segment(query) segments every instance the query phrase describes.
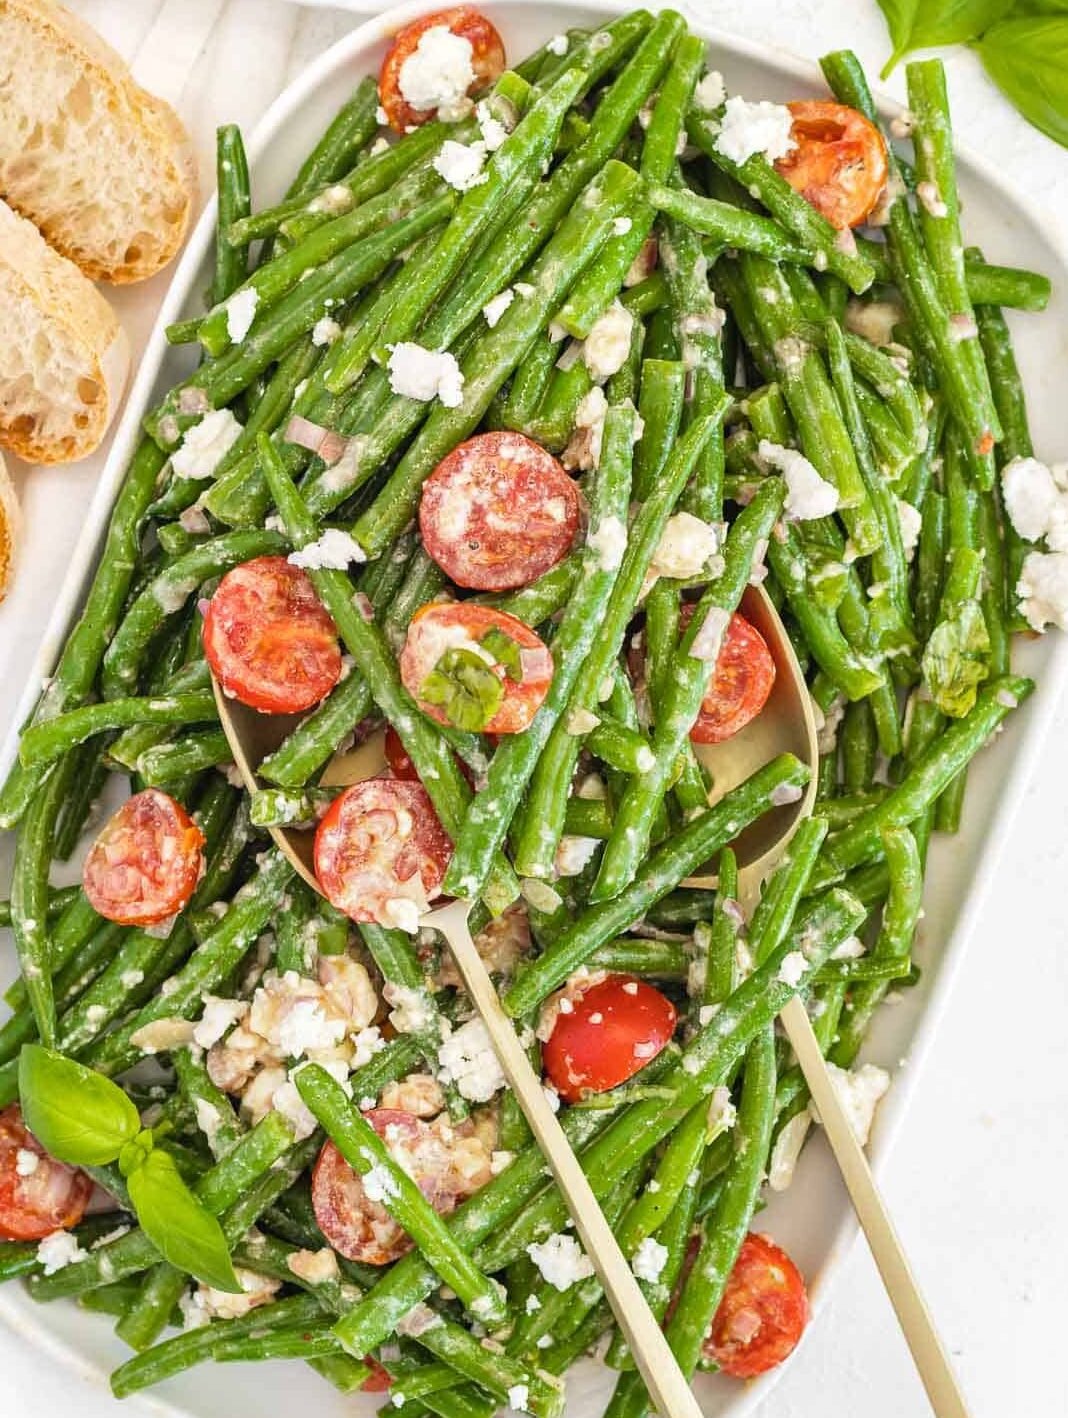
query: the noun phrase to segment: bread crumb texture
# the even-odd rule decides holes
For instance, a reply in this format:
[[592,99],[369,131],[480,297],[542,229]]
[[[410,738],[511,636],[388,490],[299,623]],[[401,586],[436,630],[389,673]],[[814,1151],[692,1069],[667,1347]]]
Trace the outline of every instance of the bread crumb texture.
[[195,206],[196,186],[192,157],[185,131],[171,108],[136,85],[121,58],[80,19],[50,0],[0,0],[0,92],[3,96],[3,122],[0,126],[0,196],[37,226],[51,244],[92,278],[117,283],[138,281],[154,274],[171,260],[183,242]]
[[52,250],[34,226],[0,200],[0,308],[4,313],[4,337],[0,344],[0,445],[33,463],[62,463],[85,456],[98,445],[119,402],[128,367],[127,340],[110,305],[74,264]]
[[14,486],[7,471],[2,454],[0,454],[0,602],[4,598],[10,586],[14,571],[21,525],[21,516]]

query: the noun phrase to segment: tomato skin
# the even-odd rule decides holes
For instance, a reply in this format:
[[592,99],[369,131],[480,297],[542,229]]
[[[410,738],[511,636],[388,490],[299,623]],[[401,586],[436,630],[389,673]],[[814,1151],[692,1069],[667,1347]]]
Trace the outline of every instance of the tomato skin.
[[[10,1241],[37,1241],[58,1230],[68,1229],[80,1223],[93,1190],[93,1183],[85,1173],[61,1163],[48,1155],[24,1125],[19,1104],[12,1104],[0,1112],[0,1239]],[[36,1168],[26,1176],[20,1175],[17,1167],[19,1151],[33,1153],[38,1159]]]
[[371,1371],[368,1377],[360,1387],[360,1392],[371,1393],[381,1393],[389,1390],[393,1380],[388,1370],[377,1360],[372,1356],[365,1356],[363,1363],[369,1367]]
[[788,1254],[766,1237],[750,1232],[743,1242],[703,1347],[704,1354],[715,1362],[724,1373],[737,1378],[752,1378],[775,1367],[788,1357],[800,1340],[808,1319],[808,1299],[803,1278]]
[[227,695],[262,712],[280,714],[305,712],[321,701],[340,679],[342,664],[336,626],[318,598],[307,572],[290,564],[284,556],[263,556],[237,566],[223,577],[204,614],[203,645],[211,670]]
[[515,432],[492,432],[476,436],[457,447],[437,466],[424,485],[418,516],[425,549],[456,585],[477,590],[501,591],[527,585],[559,563],[571,548],[580,520],[578,489],[559,462],[538,444]]
[[856,110],[830,100],[801,100],[787,104],[793,118],[792,134],[796,147],[774,164],[777,171],[835,227],[841,230],[862,224],[877,204],[888,179],[887,147],[877,127]]
[[197,883],[203,866],[204,835],[180,803],[159,789],[149,788],[129,798],[108,821],[91,847],[83,867],[83,888],[91,906],[100,916],[123,925],[148,926],[169,919],[186,905]]
[[481,90],[496,81],[506,65],[505,47],[499,33],[487,18],[470,6],[459,6],[433,12],[405,26],[398,31],[381,67],[379,79],[379,98],[391,127],[399,134],[430,120],[438,114],[436,108],[416,109],[405,99],[400,86],[400,74],[404,63],[417,49],[422,35],[430,28],[442,26],[467,39],[472,47],[471,63],[475,74],[475,82],[468,91]]
[[[732,737],[761,713],[772,690],[776,674],[775,662],[763,637],[741,614],[735,612],[732,616],[697,719],[690,733],[691,742],[708,744],[720,743]],[[692,617],[692,607],[684,605],[679,623],[684,627]]]
[[422,783],[374,777],[354,784],[335,799],[317,827],[314,846],[315,875],[330,902],[356,921],[398,924],[387,915],[387,902],[398,898],[431,899],[438,894],[453,849]]
[[[316,1219],[328,1242],[345,1258],[371,1265],[387,1265],[412,1249],[412,1241],[381,1203],[368,1200],[362,1181],[331,1141],[326,1141],[313,1170],[311,1193]],[[456,1206],[460,1196],[452,1185],[448,1151],[433,1128],[410,1113],[399,1110],[376,1108],[363,1113],[396,1159],[398,1152],[406,1153],[407,1167],[429,1203],[440,1215],[448,1215]]]
[[529,727],[551,684],[553,666],[551,653],[540,638],[519,619],[505,612],[470,603],[433,602],[417,610],[409,626],[399,662],[402,682],[424,712],[441,724],[450,723],[443,709],[420,699],[420,687],[446,650],[465,638],[479,642],[492,628],[501,631],[520,646],[521,653],[529,651],[534,662],[521,683],[511,680],[499,664],[494,669],[504,686],[504,698],[483,729],[489,734],[511,734],[521,732]]
[[[631,976],[615,974],[606,977],[571,999],[571,1012],[559,1012],[551,1035],[543,1048],[543,1064],[553,1086],[566,1102],[576,1102],[588,1093],[599,1093],[618,1086],[643,1068],[673,1039],[677,1016],[673,1003],[652,986]],[[590,1016],[601,1015],[600,1022]]]
[[[394,778],[402,781],[417,782],[421,781],[413,763],[392,724],[386,726],[384,742],[384,752],[389,769]],[[460,771],[473,790],[475,786],[472,770],[458,755],[454,755]]]

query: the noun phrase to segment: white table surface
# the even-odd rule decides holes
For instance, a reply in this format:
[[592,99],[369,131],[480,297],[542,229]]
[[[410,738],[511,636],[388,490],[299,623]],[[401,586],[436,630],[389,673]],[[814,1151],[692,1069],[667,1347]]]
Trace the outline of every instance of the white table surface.
[[[1064,1026],[1068,971],[1063,926],[1068,853],[1064,803],[1068,772],[1068,708],[1064,704],[1050,739],[1046,768],[1030,786],[1026,810],[1002,859],[1003,881],[972,944],[965,973],[927,1062],[924,1081],[883,1177],[886,1195],[978,1418],[1054,1418],[1068,1412],[1068,1371],[1061,1357],[1068,1233],[1060,1194],[1068,1168],[1068,1031]],[[352,17],[332,8],[299,9],[281,0],[69,0],[133,64],[138,77],[177,105],[192,135],[206,184],[210,182],[214,127],[225,120],[251,127],[272,98],[308,61],[352,26]],[[758,1418],[921,1418],[929,1411],[869,1257],[860,1241],[838,1277],[833,1298]],[[947,56],[955,120],[960,135],[1044,201],[1052,228],[1068,233],[1068,154],[1029,128],[986,81],[975,57],[960,49]],[[874,71],[886,53],[885,31],[873,0],[692,0],[692,7],[712,23],[809,57],[848,43]],[[55,1367],[0,1326],[0,1411],[12,1418],[47,1418],[71,1410],[83,1418],[113,1418],[119,1410],[98,1385]],[[48,604],[20,603],[18,621],[0,612],[0,723],[6,724],[49,609]],[[83,471],[45,470],[32,477],[67,477],[74,497],[87,498],[91,488]],[[49,549],[59,577],[70,549],[60,536]],[[895,74],[887,87],[903,96],[904,78]],[[1066,445],[1040,451],[1050,458],[1068,456]],[[24,486],[28,513],[32,516],[32,486]],[[248,1407],[270,1413],[258,1399]]]

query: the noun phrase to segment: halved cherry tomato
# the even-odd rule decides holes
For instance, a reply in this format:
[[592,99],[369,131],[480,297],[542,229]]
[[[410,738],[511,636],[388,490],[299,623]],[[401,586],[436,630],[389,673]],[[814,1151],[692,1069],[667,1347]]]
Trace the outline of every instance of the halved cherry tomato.
[[654,987],[629,975],[610,975],[569,999],[570,1012],[560,1011],[543,1050],[543,1064],[554,1087],[565,1101],[574,1102],[587,1093],[600,1093],[617,1086],[645,1067],[672,1039],[677,1019],[675,1005]]
[[804,1280],[788,1254],[764,1236],[751,1233],[744,1239],[703,1348],[705,1355],[715,1361],[724,1373],[737,1378],[752,1378],[778,1365],[794,1350],[808,1321],[808,1302]]
[[203,645],[210,667],[227,694],[252,707],[268,713],[301,713],[317,704],[339,681],[342,665],[336,625],[318,599],[309,575],[282,556],[263,556],[240,565],[225,575],[208,605],[203,624]]
[[368,1393],[378,1393],[388,1391],[392,1383],[392,1377],[386,1368],[372,1356],[365,1356],[363,1363],[372,1371],[360,1387],[360,1391]]
[[182,805],[161,790],[149,788],[129,798],[107,822],[88,853],[83,868],[83,888],[91,906],[100,916],[123,925],[146,926],[164,921],[186,906],[202,871],[204,836]]
[[456,448],[439,464],[424,485],[419,517],[425,549],[455,584],[472,589],[498,591],[527,585],[561,561],[571,547],[579,524],[580,508],[576,486],[553,455],[528,438],[514,432],[491,432],[474,437]]
[[887,149],[879,129],[855,109],[829,100],[793,101],[787,105],[793,117],[792,134],[796,146],[775,164],[776,170],[838,230],[861,225],[878,203],[888,177]]
[[81,1220],[93,1190],[93,1183],[85,1173],[50,1157],[24,1126],[19,1105],[13,1104],[0,1112],[0,1239],[15,1241],[37,1241],[56,1231],[73,1227]]
[[[413,763],[393,725],[387,725],[384,742],[384,752],[388,766],[394,778],[402,781],[417,782],[421,781]],[[474,776],[468,764],[454,754],[459,769],[470,785],[474,788]]]
[[[763,636],[741,615],[736,612],[731,618],[698,718],[689,735],[694,743],[720,743],[734,736],[762,711],[774,684],[777,669]],[[684,628],[693,616],[693,606],[688,604],[681,609],[680,624]]]
[[[482,89],[495,82],[505,67],[506,59],[503,41],[495,27],[475,9],[464,5],[427,14],[399,30],[383,62],[379,78],[379,98],[391,126],[397,133],[426,122],[437,115],[438,109],[432,100],[427,107],[417,107],[410,97],[420,86],[418,73],[404,67],[420,50],[420,42],[428,30],[443,28],[468,41],[471,47],[469,63],[474,76],[465,90],[468,94]],[[460,117],[459,112],[442,117]],[[463,94],[456,94],[456,100],[462,100]]]
[[401,927],[412,910],[396,903],[412,903],[421,911],[438,892],[453,850],[422,784],[381,777],[356,783],[335,799],[317,827],[314,846],[315,874],[328,900],[354,920]]
[[[410,623],[399,661],[402,682],[426,713],[440,723],[475,728],[471,723],[456,724],[460,713],[455,707],[450,718],[449,706],[431,702],[423,691],[428,678],[449,650],[467,651],[475,663],[483,658],[485,670],[497,677],[503,689],[491,714],[478,727],[491,734],[515,734],[528,728],[550,687],[553,670],[552,654],[544,643],[525,623],[505,612],[472,603],[434,602],[419,609]],[[491,631],[502,635],[518,649],[521,678],[516,678],[500,663],[485,661],[482,643]]]
[[[325,1143],[313,1171],[311,1193],[317,1222],[328,1242],[345,1258],[371,1265],[386,1265],[399,1258],[413,1247],[410,1238],[379,1202],[368,1199],[361,1177],[349,1165],[332,1142]],[[459,1202],[449,1150],[438,1129],[405,1111],[373,1108],[363,1115],[385,1143],[392,1157],[414,1179],[428,1202],[439,1214],[448,1215]]]

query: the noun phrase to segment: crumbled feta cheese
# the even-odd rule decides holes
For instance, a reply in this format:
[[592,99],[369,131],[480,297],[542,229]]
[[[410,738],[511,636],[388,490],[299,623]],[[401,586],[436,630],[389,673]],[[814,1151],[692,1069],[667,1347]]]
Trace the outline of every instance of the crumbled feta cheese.
[[22,1177],[31,1176],[37,1170],[40,1160],[39,1154],[29,1149],[19,1148],[16,1153],[15,1171],[17,1176]]
[[340,336],[342,332],[340,324],[329,316],[325,316],[316,322],[312,329],[311,335],[313,346],[326,346],[335,342]]
[[771,1150],[768,1171],[768,1184],[773,1191],[785,1191],[791,1183],[799,1156],[812,1121],[812,1115],[809,1109],[805,1108],[789,1120],[780,1130]]
[[476,113],[482,140],[488,152],[494,152],[501,147],[509,135],[509,129],[493,115],[487,102],[481,100],[476,107]]
[[508,1388],[507,1395],[508,1406],[511,1410],[517,1412],[524,1412],[528,1410],[529,1398],[529,1388],[527,1384],[519,1383]]
[[602,517],[595,528],[591,528],[587,536],[587,547],[594,553],[599,567],[607,571],[616,569],[620,566],[627,546],[628,536],[627,528],[620,518],[614,516]]
[[172,1050],[190,1042],[193,1036],[194,1027],[192,1023],[180,1018],[166,1017],[151,1022],[141,1027],[130,1036],[130,1042],[144,1053],[149,1055]]
[[37,1246],[36,1259],[41,1264],[45,1276],[52,1275],[69,1265],[85,1259],[87,1253],[81,1248],[76,1237],[70,1231],[58,1230],[44,1237]]
[[627,235],[631,230],[633,225],[632,218],[621,216],[614,219],[612,225],[612,231],[615,236],[620,237]]
[[391,391],[426,403],[437,397],[445,407],[454,408],[461,404],[464,379],[454,355],[448,352],[437,352],[426,349],[414,342],[398,342],[390,351],[388,367]]
[[782,961],[776,977],[779,981],[792,987],[797,987],[808,969],[808,962],[802,951],[796,950],[788,953]]
[[244,1317],[254,1309],[270,1302],[281,1287],[281,1281],[238,1266],[233,1269],[241,1287],[241,1293],[233,1294],[200,1284],[193,1293],[179,1302],[186,1329],[202,1327],[214,1318],[231,1319]]
[[232,344],[242,343],[254,320],[259,300],[257,288],[251,286],[239,290],[229,297],[225,304],[228,337]]
[[631,1261],[631,1268],[636,1278],[653,1284],[659,1280],[668,1259],[668,1248],[650,1236],[643,1239],[636,1249]]
[[488,1102],[507,1082],[485,1025],[480,1018],[473,1018],[456,1029],[442,1043],[438,1050],[439,1076],[443,1082],[454,1082],[464,1098],[474,1102]]
[[1025,540],[1034,542],[1046,537],[1051,551],[1068,551],[1068,489],[1061,486],[1050,467],[1034,457],[1015,457],[1002,470],[1002,487],[1006,512],[1015,531]]
[[768,799],[770,805],[775,807],[789,805],[799,801],[803,795],[803,789],[796,784],[782,783],[775,786],[769,794]]
[[483,307],[482,312],[488,326],[492,329],[496,327],[505,312],[511,305],[515,298],[514,288],[508,287],[495,296]]
[[834,960],[843,960],[861,958],[866,952],[866,948],[863,942],[856,936],[851,936],[836,947],[832,952],[830,958]]
[[722,74],[713,70],[707,73],[696,86],[694,93],[694,104],[702,112],[711,112],[717,109],[726,101],[726,90]]
[[603,390],[599,385],[595,385],[580,402],[576,411],[574,431],[561,459],[565,467],[574,470],[589,470],[597,467],[599,462],[605,421],[608,408],[607,400]]
[[200,422],[187,430],[183,436],[182,445],[172,454],[171,462],[174,473],[179,477],[202,480],[213,476],[219,463],[242,432],[242,426],[228,408],[208,412]]
[[566,33],[560,33],[553,36],[547,43],[546,47],[549,52],[559,57],[561,57],[567,53],[569,48],[569,39]]
[[561,1292],[568,1290],[576,1283],[593,1275],[595,1269],[577,1239],[563,1232],[551,1234],[543,1243],[532,1243],[526,1247],[526,1252],[537,1268],[545,1281]]
[[864,1065],[858,1069],[848,1070],[828,1062],[827,1069],[836,1093],[846,1113],[852,1130],[859,1144],[863,1146],[867,1143],[877,1105],[890,1086],[890,1075],[886,1070],[871,1064]]
[[528,1314],[534,1314],[542,1308],[541,1303],[535,1294],[531,1292],[528,1296],[525,1303],[525,1312]]
[[918,545],[922,526],[922,515],[914,505],[899,496],[896,501],[901,534],[901,541],[906,560],[911,561]]
[[446,121],[454,121],[469,112],[471,106],[466,95],[477,79],[473,66],[473,48],[469,39],[455,33],[445,25],[434,25],[423,31],[416,48],[404,61],[398,73],[398,87],[403,98],[414,108],[420,111],[436,109],[439,117]]
[[797,520],[811,520],[830,515],[838,508],[838,490],[820,475],[810,461],[801,452],[761,439],[758,446],[758,456],[783,475],[787,490],[785,505],[786,515]]
[[383,106],[381,104],[376,107],[375,117],[376,123],[382,126],[386,126],[389,121],[388,116]]
[[564,835],[560,840],[555,856],[554,863],[555,870],[558,876],[571,877],[579,875],[589,863],[600,844],[597,838]]
[[388,1199],[396,1197],[399,1193],[398,1185],[389,1169],[384,1164],[376,1163],[360,1177],[366,1196],[370,1201],[383,1203]]
[[203,1048],[209,1048],[220,1040],[235,1023],[247,1013],[249,1006],[246,1001],[221,998],[206,993],[203,997],[204,1010],[201,1019],[194,1027],[192,1038],[194,1043]]
[[553,1113],[558,1113],[561,1105],[559,1094],[555,1088],[548,1084],[543,1084],[543,1092],[550,1108]]
[[487,149],[483,141],[477,140],[469,144],[460,143],[453,140],[446,140],[434,158],[432,164],[435,170],[450,187],[459,192],[463,193],[488,181],[488,174],[484,171]]
[[1034,630],[1041,631],[1050,623],[1068,631],[1068,552],[1058,551],[1047,554],[1032,552],[1026,556],[1016,588],[1021,610]]
[[712,606],[708,610],[689,648],[689,656],[713,665],[718,661],[724,638],[731,619],[731,613],[720,607]]
[[763,100],[751,103],[737,95],[726,100],[723,121],[715,143],[716,150],[735,164],[742,164],[755,154],[763,154],[771,163],[785,156],[797,146],[792,137],[792,116],[788,107]]
[[398,1033],[418,1033],[428,1028],[433,1018],[433,1008],[426,989],[404,986],[387,981],[383,991],[384,998],[392,1007],[389,1017],[390,1022]]
[[305,569],[344,569],[352,563],[362,563],[366,561],[366,554],[350,534],[338,528],[327,528],[317,540],[289,554],[287,559],[290,564]]
[[586,337],[583,347],[583,359],[591,376],[597,383],[602,383],[622,368],[629,354],[634,318],[630,311],[616,299],[596,321]]
[[587,709],[578,707],[569,711],[565,724],[566,732],[572,736],[581,736],[592,732],[600,723],[600,718]]
[[669,578],[686,579],[696,577],[702,574],[719,549],[719,529],[717,524],[704,521],[688,512],[679,512],[668,519],[652,560],[650,571]]

